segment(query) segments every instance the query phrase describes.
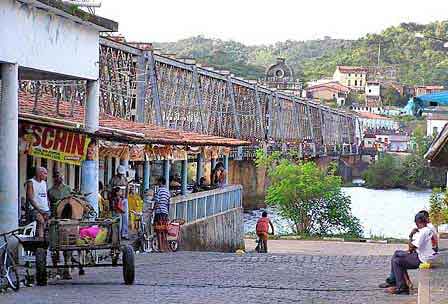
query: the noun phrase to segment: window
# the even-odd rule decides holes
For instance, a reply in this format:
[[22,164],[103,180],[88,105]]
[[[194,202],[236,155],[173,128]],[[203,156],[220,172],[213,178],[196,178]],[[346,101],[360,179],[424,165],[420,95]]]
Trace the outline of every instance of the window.
[[359,75],[355,74],[355,78],[356,77]]
[[351,73],[349,73],[348,76],[351,77]]
[[348,80],[347,85],[348,86],[350,87],[351,86],[351,82],[352,81]]
[[367,91],[370,93],[373,91],[370,89]]
[[362,80],[360,80],[359,83],[360,86],[362,86]]
[[354,86],[356,87],[358,83],[356,79],[354,82]]

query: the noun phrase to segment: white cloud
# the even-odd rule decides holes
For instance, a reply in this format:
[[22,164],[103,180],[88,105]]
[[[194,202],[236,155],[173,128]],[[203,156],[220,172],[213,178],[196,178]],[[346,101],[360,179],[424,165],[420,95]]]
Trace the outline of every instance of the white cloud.
[[197,35],[225,39],[233,39],[248,44],[271,43],[288,39],[303,40],[330,36],[336,38],[357,38],[369,32],[378,32],[391,25],[397,25],[402,22],[428,23],[433,21],[447,19],[448,1],[442,0],[377,0],[373,1],[349,0],[229,0],[222,1],[203,0],[103,0],[103,7],[96,11],[101,16],[118,21],[120,30],[128,39],[144,41],[172,41]]

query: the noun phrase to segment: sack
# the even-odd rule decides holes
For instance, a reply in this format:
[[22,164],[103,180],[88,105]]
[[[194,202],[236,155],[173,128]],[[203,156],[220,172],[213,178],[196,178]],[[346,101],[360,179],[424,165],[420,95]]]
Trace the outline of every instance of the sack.
[[104,228],[102,228],[100,232],[97,235],[94,242],[96,246],[97,245],[100,245],[106,243],[108,232],[108,230]]

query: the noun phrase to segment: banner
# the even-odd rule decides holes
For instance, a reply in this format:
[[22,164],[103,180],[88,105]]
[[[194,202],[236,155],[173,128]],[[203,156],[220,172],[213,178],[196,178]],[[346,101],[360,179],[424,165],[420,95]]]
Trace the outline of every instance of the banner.
[[[53,127],[36,125],[22,122],[19,125],[19,134],[21,142],[20,150],[27,154],[37,157],[49,159],[68,164],[80,165],[83,160],[85,160],[88,148],[93,151],[95,151],[94,141],[89,145],[91,141],[87,134],[78,133],[58,128]],[[90,153],[92,159],[95,154],[94,152]]]

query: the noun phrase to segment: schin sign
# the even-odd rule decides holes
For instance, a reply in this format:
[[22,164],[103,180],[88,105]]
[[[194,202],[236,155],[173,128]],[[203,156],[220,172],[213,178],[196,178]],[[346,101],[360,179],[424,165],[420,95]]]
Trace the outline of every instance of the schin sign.
[[64,129],[47,126],[43,126],[20,122],[19,129],[21,142],[20,149],[23,153],[34,156],[71,164],[80,165],[85,158],[90,139],[86,134],[72,132]]

